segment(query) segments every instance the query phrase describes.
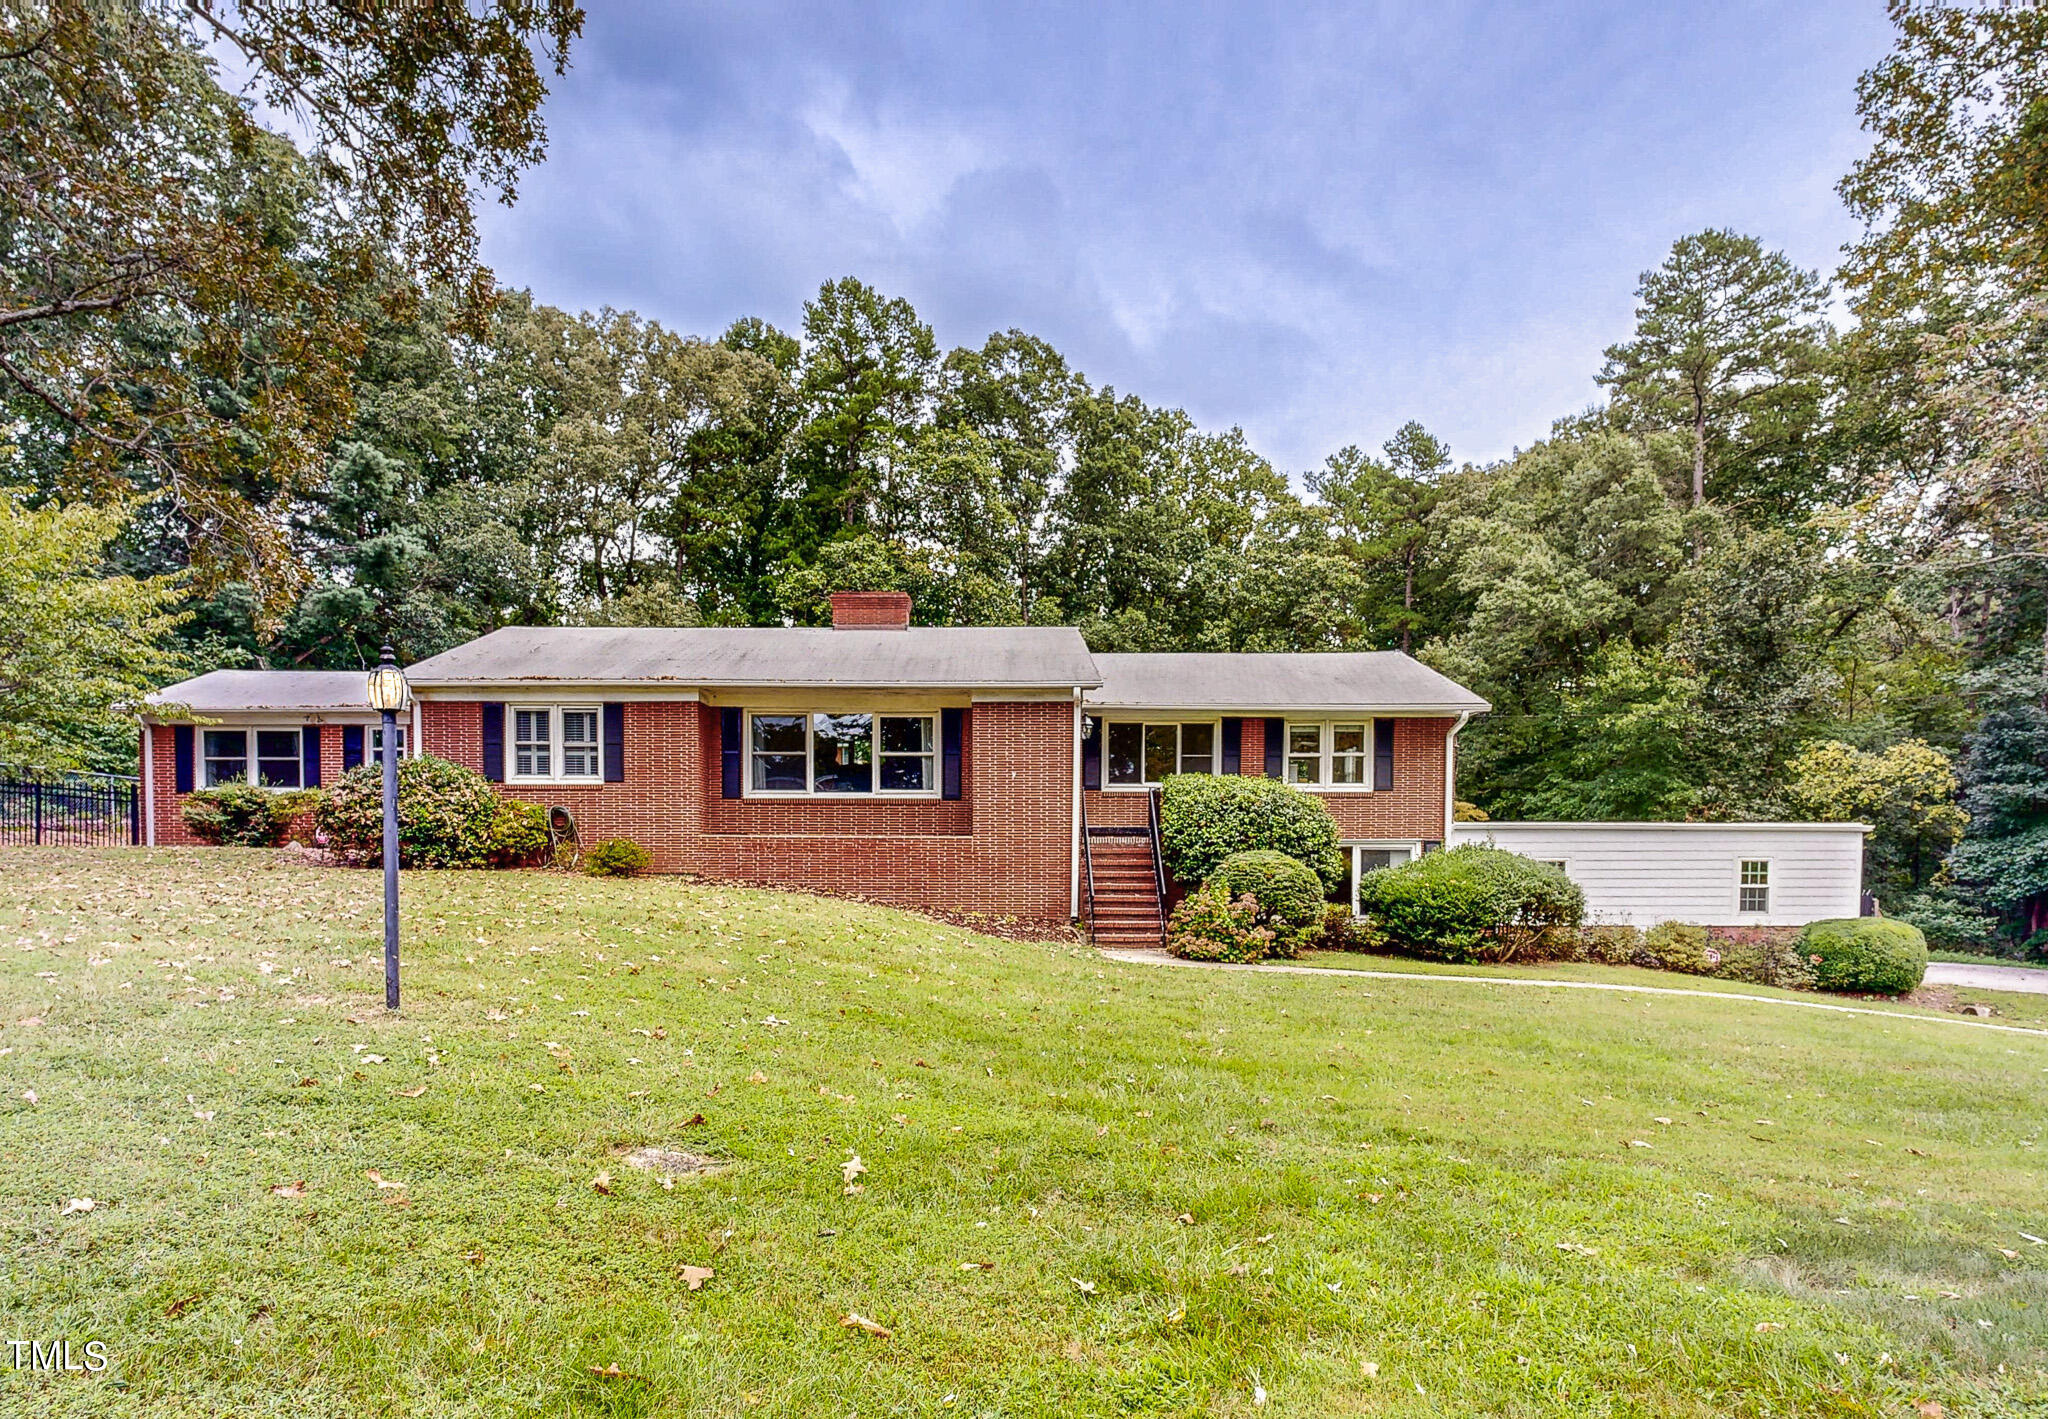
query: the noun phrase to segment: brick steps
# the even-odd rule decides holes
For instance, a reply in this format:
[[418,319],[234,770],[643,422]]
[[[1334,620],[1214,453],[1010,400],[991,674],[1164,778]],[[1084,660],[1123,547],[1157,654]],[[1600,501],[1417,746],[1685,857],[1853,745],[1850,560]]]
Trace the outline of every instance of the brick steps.
[[1163,923],[1153,851],[1149,836],[1090,833],[1085,843],[1093,885],[1093,898],[1088,925],[1091,939],[1101,945],[1154,947],[1162,943]]

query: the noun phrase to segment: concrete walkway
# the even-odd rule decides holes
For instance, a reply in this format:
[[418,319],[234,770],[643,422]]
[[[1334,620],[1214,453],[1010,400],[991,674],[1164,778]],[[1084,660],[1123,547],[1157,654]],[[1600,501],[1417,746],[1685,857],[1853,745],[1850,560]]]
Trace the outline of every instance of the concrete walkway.
[[[1824,1001],[1771,997],[1742,993],[1619,983],[1520,977],[1458,975],[1309,966],[1282,962],[1235,964],[1186,961],[1158,949],[1102,948],[1097,951],[1102,958],[1122,963],[1223,971],[1308,975],[1431,984],[1468,984],[1618,992],[1747,1002],[1898,1020],[1944,1024],[2048,1038],[2048,1029],[1996,1024],[1978,1019],[1834,1004]],[[2006,973],[2006,967],[1960,967],[1965,970]]]
[[2012,966],[1970,964],[1950,962],[1930,962],[1925,977],[1926,983],[1972,989],[2048,995],[2048,969]]

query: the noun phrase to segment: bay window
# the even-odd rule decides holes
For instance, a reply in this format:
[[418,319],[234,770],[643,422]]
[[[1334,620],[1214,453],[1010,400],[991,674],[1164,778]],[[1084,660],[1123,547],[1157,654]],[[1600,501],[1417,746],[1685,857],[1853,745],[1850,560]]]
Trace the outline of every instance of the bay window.
[[749,792],[758,795],[935,795],[939,787],[936,765],[937,729],[935,714],[891,715],[868,712],[759,712],[751,714],[747,739]]
[[[516,706],[509,707],[512,721],[512,762],[509,782],[599,782],[602,774],[601,716],[598,706]],[[403,738],[398,745],[403,753]]]
[[1158,722],[1118,721],[1107,724],[1104,754],[1106,781],[1109,786],[1139,787],[1156,785],[1173,773],[1213,773],[1217,771],[1217,722]]

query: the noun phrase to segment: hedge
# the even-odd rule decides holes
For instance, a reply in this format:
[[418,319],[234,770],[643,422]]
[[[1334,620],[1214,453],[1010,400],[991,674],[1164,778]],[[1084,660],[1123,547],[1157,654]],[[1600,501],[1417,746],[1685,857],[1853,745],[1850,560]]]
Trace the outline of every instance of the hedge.
[[1920,930],[1909,923],[1892,919],[1872,917],[1823,920],[1807,924],[1799,941],[1813,968],[1814,985],[1819,989],[1857,993],[1902,994],[1916,988],[1923,980],[1928,959],[1925,939]]
[[[492,858],[492,828],[499,815],[501,799],[481,774],[450,761],[424,755],[401,760],[397,768],[400,863],[404,867],[464,868],[485,866]],[[382,768],[370,762],[344,773],[315,812],[315,825],[328,846],[347,860],[362,862],[379,860],[382,846]]]
[[1165,868],[1185,885],[1206,882],[1229,855],[1250,851],[1275,851],[1301,862],[1318,876],[1326,893],[1341,884],[1345,868],[1336,822],[1321,800],[1277,780],[1239,775],[1183,774],[1164,779],[1161,806],[1161,845]]
[[1559,869],[1509,852],[1474,844],[1422,856],[1411,862],[1363,874],[1358,883],[1359,907],[1385,946],[1402,953],[1451,962],[1506,962],[1559,927],[1576,927],[1584,916],[1584,894]]
[[319,789],[275,790],[248,784],[228,784],[193,792],[180,809],[184,823],[204,842],[233,846],[276,847],[283,843],[295,818],[315,807],[323,796]]

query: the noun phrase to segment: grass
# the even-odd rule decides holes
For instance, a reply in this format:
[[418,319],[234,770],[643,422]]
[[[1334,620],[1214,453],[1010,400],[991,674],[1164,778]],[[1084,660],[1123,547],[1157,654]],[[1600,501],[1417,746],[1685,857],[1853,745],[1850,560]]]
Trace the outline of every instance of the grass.
[[1934,961],[1962,964],[2025,968],[2048,968],[2048,963],[2037,957],[2026,959],[2017,959],[1985,953],[1929,948],[1929,960]]
[[[10,1255],[0,1305],[10,1337],[100,1339],[114,1362],[102,1376],[0,1373],[0,1413],[46,1415],[1243,1415],[1351,1415],[1800,1415],[2037,1415],[2048,1402],[2048,1246],[2042,1134],[2048,1041],[1976,1029],[1699,999],[1118,966],[1077,947],[1000,941],[880,908],[657,879],[610,883],[545,874],[412,874],[406,882],[406,1010],[382,1013],[376,878],[251,851],[0,851],[0,1207]],[[650,1142],[727,1158],[728,1171],[665,1190],[620,1152]],[[840,1324],[853,1311],[893,1331],[886,1340]],[[683,1267],[716,1273],[692,1292]]]

